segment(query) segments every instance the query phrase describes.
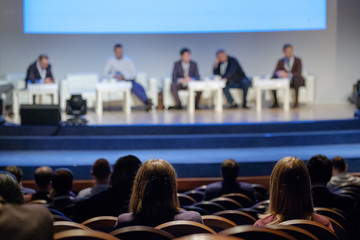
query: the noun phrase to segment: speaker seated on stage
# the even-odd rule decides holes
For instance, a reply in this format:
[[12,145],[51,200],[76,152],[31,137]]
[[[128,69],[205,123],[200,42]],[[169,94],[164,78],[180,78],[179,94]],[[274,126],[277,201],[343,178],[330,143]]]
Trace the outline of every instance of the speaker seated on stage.
[[286,157],[278,161],[273,170],[270,177],[270,200],[269,207],[266,214],[253,225],[257,226],[261,226],[278,224],[285,221],[298,219],[311,220],[319,223],[334,231],[331,223],[326,217],[316,214],[313,206],[311,192],[311,183],[307,168],[303,161],[294,157]]
[[72,172],[68,169],[64,168],[60,168],[55,171],[52,178],[52,187],[54,191],[53,201],[47,206],[50,208],[55,209],[65,214],[67,217],[72,218],[73,216],[74,204],[76,203],[76,199],[73,195],[72,191],[73,183],[73,176]]
[[34,189],[28,188],[22,186],[23,180],[23,172],[20,167],[14,166],[7,166],[5,169],[5,171],[9,172],[15,176],[17,181],[20,186],[20,187],[25,199],[25,201],[29,201],[31,199],[31,195],[35,193],[36,192]]
[[[34,62],[28,67],[26,77],[25,79],[26,87],[28,83],[54,83],[54,78],[51,70],[51,66],[49,63],[49,58],[48,56],[44,54],[40,54],[37,60]],[[35,105],[35,95],[33,98],[33,102]]]
[[[187,48],[183,48],[180,52],[180,60],[174,63],[173,73],[172,74],[172,79],[171,90],[175,100],[176,104],[176,109],[182,109],[182,105],[178,93],[179,90],[183,90],[188,88],[188,83],[193,80],[199,80],[200,78],[197,63],[191,60],[191,51]],[[197,92],[195,100],[195,108],[198,109],[199,102],[201,97],[201,92]]]
[[48,204],[49,203],[53,200],[50,198],[51,186],[51,182],[53,174],[53,170],[50,167],[46,166],[41,166],[35,170],[35,174],[34,177],[36,185],[38,190],[33,194],[30,200],[46,200]]
[[336,208],[341,210],[351,215],[355,208],[355,201],[351,198],[345,195],[334,193],[328,189],[327,185],[331,178],[332,174],[332,164],[330,160],[326,156],[322,155],[315,155],[307,162],[307,166],[311,180],[312,186],[312,190],[313,202],[315,207]]
[[339,156],[332,158],[332,163],[333,167],[332,176],[331,180],[329,181],[327,185],[330,190],[330,191],[334,191],[339,187],[342,185],[349,184],[360,187],[360,178],[352,175],[348,172],[348,165],[345,160],[345,159]]
[[240,193],[244,194],[250,198],[254,202],[256,202],[255,191],[251,185],[251,184],[243,182],[238,182],[237,179],[239,172],[239,165],[235,160],[231,159],[226,159],[222,164],[221,168],[221,172],[223,180],[222,182],[216,182],[208,185],[205,192],[204,196],[204,200],[210,200],[221,196],[225,194],[232,193]]
[[203,220],[198,212],[181,210],[177,194],[176,173],[171,164],[164,160],[147,160],[139,169],[135,178],[130,200],[129,213],[125,213],[119,216],[117,221],[116,228],[120,228],[130,226],[137,226],[137,225],[154,227],[166,222],[178,220],[184,220],[197,222],[203,224]]
[[226,85],[223,90],[228,102],[227,108],[237,108],[238,106],[234,101],[229,89],[233,88],[241,88],[243,91],[243,99],[242,108],[248,109],[247,104],[247,95],[248,89],[251,85],[251,83],[244,72],[237,59],[233,57],[227,55],[224,49],[219,49],[216,53],[216,57],[214,65],[213,74],[215,75],[219,75],[226,81]]
[[92,187],[86,188],[80,191],[77,196],[78,199],[83,198],[88,198],[104,191],[108,189],[110,180],[111,172],[111,167],[109,163],[106,159],[98,159],[93,165],[91,173],[92,177],[95,181],[95,185]]
[[151,110],[153,106],[152,100],[148,98],[144,89],[140,84],[135,81],[136,73],[135,67],[133,61],[128,57],[123,54],[123,46],[120,44],[116,44],[114,47],[114,56],[108,59],[105,66],[104,73],[104,77],[108,79],[116,78],[119,81],[128,81],[132,82],[132,87],[131,91],[143,102],[147,111]]
[[[291,82],[290,83],[290,87],[295,89],[295,102],[293,106],[297,108],[298,104],[299,89],[301,86],[305,86],[305,80],[302,74],[302,64],[301,59],[293,55],[293,46],[290,44],[285,44],[283,47],[284,58],[280,59],[277,64],[274,72],[272,78],[289,78]],[[273,91],[274,99],[274,104],[270,108],[275,108],[279,107],[277,97],[276,90]]]
[[130,198],[131,190],[136,173],[141,165],[141,161],[136,157],[132,155],[128,155],[120,158],[117,160],[113,168],[113,172],[110,179],[110,188],[87,199],[78,201],[75,206],[75,220],[79,222],[84,221],[93,217],[102,216],[117,216],[123,213],[128,211],[128,205]]

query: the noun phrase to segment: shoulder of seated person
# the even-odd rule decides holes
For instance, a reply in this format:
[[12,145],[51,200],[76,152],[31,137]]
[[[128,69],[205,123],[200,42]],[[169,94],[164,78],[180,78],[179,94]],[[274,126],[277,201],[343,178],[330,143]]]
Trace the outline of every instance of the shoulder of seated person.
[[330,223],[329,219],[324,216],[317,214],[313,214],[312,219],[312,221],[318,222],[326,226],[328,226]]
[[198,212],[194,211],[188,211],[181,209],[177,215],[175,217],[176,220],[192,220],[201,219],[201,215]]

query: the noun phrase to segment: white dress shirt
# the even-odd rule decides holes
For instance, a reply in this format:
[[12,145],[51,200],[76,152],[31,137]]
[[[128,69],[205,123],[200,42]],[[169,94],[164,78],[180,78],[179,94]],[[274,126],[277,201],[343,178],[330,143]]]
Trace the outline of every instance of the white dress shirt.
[[220,63],[220,75],[222,76],[226,73],[227,65],[228,67],[228,62],[226,61],[227,62]]
[[45,80],[47,71],[46,69],[42,69],[39,63],[39,61],[37,61],[36,65],[42,80],[43,81]]
[[184,76],[185,78],[189,76],[189,72],[190,64],[189,62],[181,62],[184,73]]
[[112,57],[107,60],[104,71],[104,77],[109,79],[114,77],[115,76],[117,72],[119,72],[124,76],[125,80],[134,80],[136,76],[136,72],[135,67],[133,62],[129,57],[125,56],[124,56],[120,59],[118,59],[114,56]]

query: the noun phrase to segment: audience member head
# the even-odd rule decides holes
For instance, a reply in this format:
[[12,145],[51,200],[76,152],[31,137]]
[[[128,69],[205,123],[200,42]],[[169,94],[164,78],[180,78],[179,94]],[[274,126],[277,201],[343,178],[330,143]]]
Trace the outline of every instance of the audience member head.
[[149,160],[141,166],[136,176],[134,183],[130,201],[130,212],[134,213],[136,216],[140,216],[151,221],[161,221],[166,219],[170,216],[175,215],[180,209],[180,207],[177,195],[176,174],[174,169],[171,164],[164,160]]
[[181,49],[180,53],[181,59],[182,62],[186,62],[186,63],[190,62],[191,58],[191,53],[190,49],[186,48],[182,48],[184,49]]
[[239,172],[239,167],[238,163],[234,160],[232,159],[226,159],[222,164],[221,169],[224,182],[235,182]]
[[52,186],[55,192],[55,196],[59,196],[70,195],[71,189],[72,191],[73,181],[73,176],[72,172],[68,169],[64,168],[59,168],[61,169],[57,169],[53,175],[52,180]]
[[283,48],[283,52],[286,58],[289,59],[293,56],[293,46],[290,44],[284,44]]
[[333,176],[336,176],[341,173],[346,173],[348,170],[348,165],[345,161],[345,159],[339,156],[337,156],[332,159],[333,171]]
[[5,168],[5,172],[6,171],[10,173],[14,176],[15,176],[17,182],[21,185],[22,185],[22,182],[23,172],[20,167],[14,166],[8,166]]
[[119,44],[119,43],[115,45],[114,48],[115,57],[118,59],[121,59],[123,56],[123,48],[122,44]]
[[9,203],[18,204],[24,203],[23,194],[22,194],[20,186],[17,181],[15,176],[12,174],[8,172],[4,171],[0,171],[0,198],[2,198],[5,202]]
[[38,58],[38,60],[39,64],[42,69],[46,69],[48,67],[49,63],[49,59],[47,55],[45,54],[40,54]]
[[53,170],[49,167],[47,166],[43,166],[36,169],[34,178],[39,191],[42,191],[49,192],[51,188],[51,182],[53,174]]
[[132,187],[135,176],[138,170],[141,165],[141,162],[136,156],[130,155],[119,158],[114,165],[113,174],[112,172],[110,183],[111,181],[111,186],[117,188],[128,188],[130,189]]
[[97,184],[108,184],[111,173],[111,167],[109,163],[106,159],[98,159],[93,165],[91,173],[92,175],[95,179]]
[[311,186],[308,171],[304,162],[297,158],[293,157],[286,157],[278,161],[273,170],[270,179],[270,197],[269,214],[277,216],[277,221],[280,222],[293,219],[305,219],[310,220],[313,213],[313,206],[311,192]]
[[318,184],[325,185],[329,182],[332,176],[332,164],[331,162],[326,156],[322,155],[315,155],[308,161],[307,166],[310,176],[312,185]]
[[218,61],[222,63],[227,61],[228,60],[228,56],[225,50],[223,49],[218,49],[216,52],[216,56],[218,60]]

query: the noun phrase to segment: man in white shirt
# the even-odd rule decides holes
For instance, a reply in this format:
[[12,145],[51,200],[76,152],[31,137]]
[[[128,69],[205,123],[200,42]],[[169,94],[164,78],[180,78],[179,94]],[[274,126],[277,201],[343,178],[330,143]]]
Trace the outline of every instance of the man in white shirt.
[[95,195],[108,189],[109,185],[110,178],[112,171],[111,172],[111,167],[109,163],[106,159],[98,159],[94,164],[92,168],[91,174],[93,178],[95,181],[95,185],[92,187],[86,188],[80,191],[78,195],[77,196],[78,200],[80,198],[88,198]]
[[123,48],[121,44],[116,44],[114,47],[114,56],[109,59],[106,63],[104,71],[104,78],[114,78],[120,81],[132,81],[132,91],[145,105],[147,111],[151,110],[153,105],[151,99],[148,98],[143,87],[135,81],[136,73],[135,67],[133,61],[128,57],[123,54]]
[[327,185],[330,190],[333,191],[337,190],[340,186],[347,184],[359,187],[360,189],[360,178],[355,176],[353,176],[349,173],[348,172],[348,165],[345,161],[345,159],[339,156],[333,158],[332,162],[333,168],[333,172],[331,180],[329,181]]

